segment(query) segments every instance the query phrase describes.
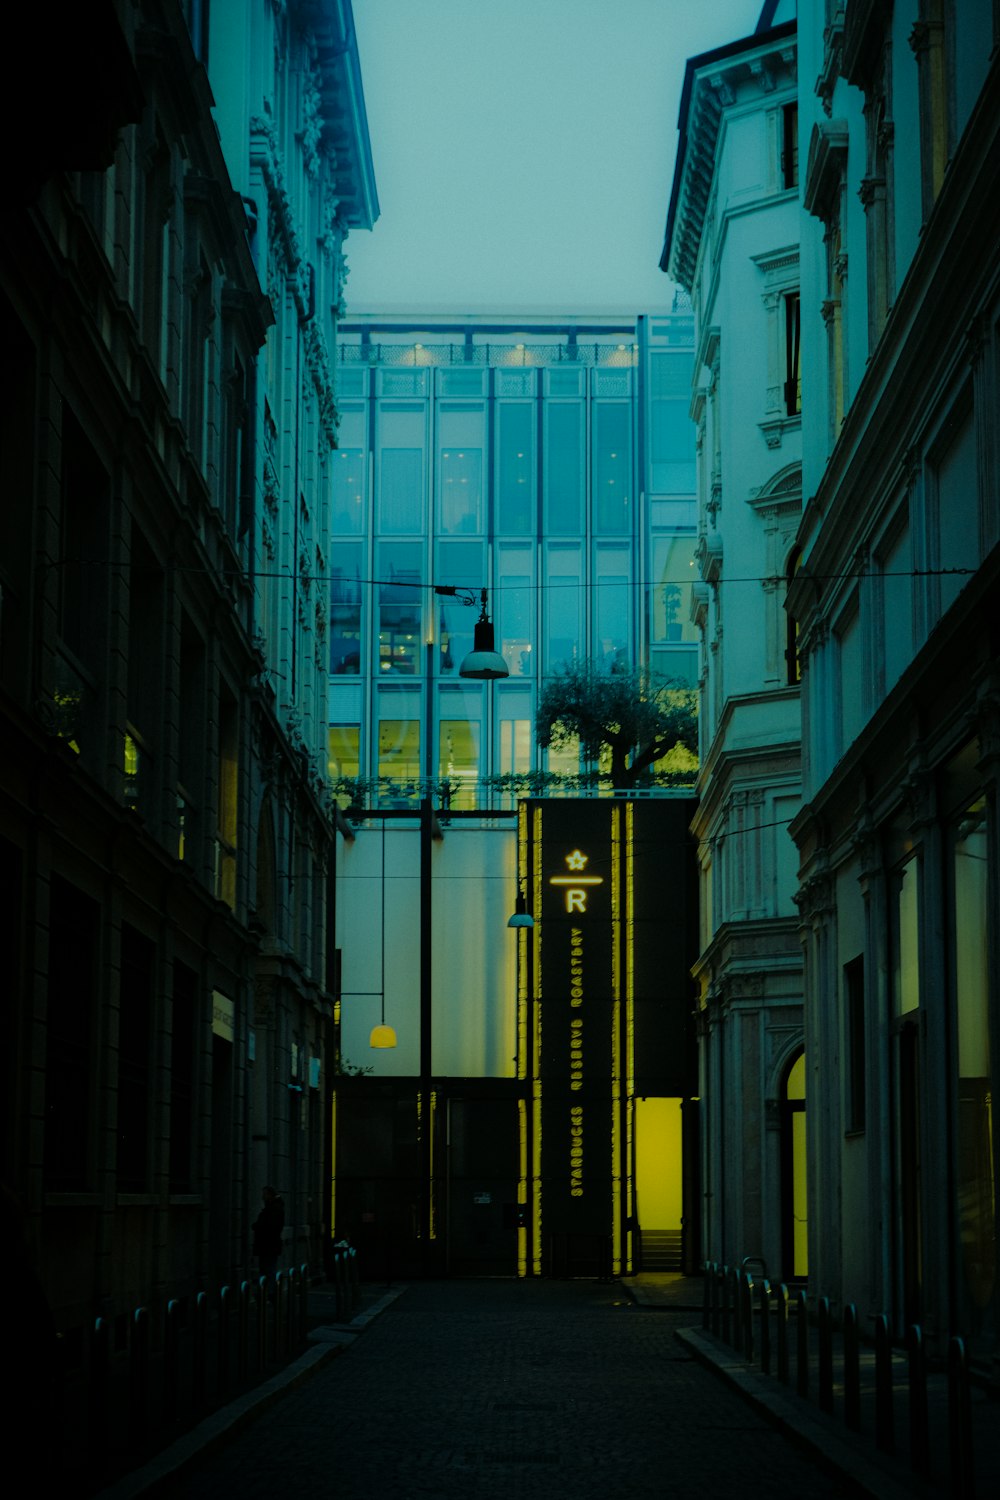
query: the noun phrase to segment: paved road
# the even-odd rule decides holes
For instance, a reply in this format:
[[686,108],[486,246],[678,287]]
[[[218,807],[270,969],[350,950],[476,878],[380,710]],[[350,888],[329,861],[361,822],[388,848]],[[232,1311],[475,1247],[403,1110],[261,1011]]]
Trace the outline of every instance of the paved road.
[[194,1497],[329,1497],[333,1500],[529,1500],[636,1500],[691,1495],[735,1500],[828,1497],[849,1493],[758,1416],[742,1398],[690,1358],[673,1338],[673,1329],[697,1321],[696,1315],[637,1308],[616,1285],[487,1280],[415,1283],[348,1349],[244,1428],[235,1439],[174,1481],[175,1492]]

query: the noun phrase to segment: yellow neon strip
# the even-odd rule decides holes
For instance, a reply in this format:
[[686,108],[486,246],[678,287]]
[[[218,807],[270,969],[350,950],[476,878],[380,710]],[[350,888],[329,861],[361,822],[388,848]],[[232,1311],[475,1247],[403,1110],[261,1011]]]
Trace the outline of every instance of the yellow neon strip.
[[[626,1100],[625,1221],[630,1226],[634,1221],[635,1212],[633,1166],[634,1160],[635,1078],[635,864],[634,860],[635,838],[634,802],[629,801],[625,808],[625,858],[626,904],[625,948],[626,978],[625,1002],[626,1006]],[[634,1240],[630,1227],[627,1233],[627,1273],[634,1270]]]
[[557,886],[581,886],[585,885],[596,886],[604,883],[604,878],[597,876],[553,876],[549,877],[549,884]]
[[[532,1083],[532,1181],[531,1255],[533,1273],[540,1276],[542,1272],[542,1109],[541,1060],[542,1042],[541,937],[543,922],[536,917],[535,925],[531,932],[533,951],[533,972],[535,999],[535,1022],[533,1032]],[[533,833],[533,890],[534,912],[540,915],[542,910],[542,840],[543,830],[542,807],[534,808]]]
[[331,1239],[336,1240],[336,1167],[337,1155],[336,1151],[337,1097],[335,1089],[331,1094],[331,1151],[330,1172],[331,1176],[330,1197],[330,1233]]
[[432,1090],[430,1094],[430,1111],[429,1128],[430,1132],[429,1147],[429,1238],[433,1241],[436,1237],[436,1210],[434,1184],[434,1154],[435,1118],[437,1102],[437,1092]]
[[519,1277],[525,1277],[527,1273],[528,1241],[528,1231],[525,1221],[527,1204],[528,1178],[527,1102],[523,1097],[517,1100],[518,1112],[519,1174],[517,1197],[518,1208],[517,1247],[517,1272]]
[[613,1262],[612,1271],[614,1275],[622,1275],[622,1202],[622,1143],[619,1123],[620,1117],[622,1067],[621,1046],[621,914],[620,893],[621,859],[621,808],[615,806],[611,811],[612,883],[611,888],[612,942],[612,1026],[611,1131],[612,1153],[612,1188]]
[[[528,1073],[529,1049],[529,958],[528,939],[530,929],[517,929],[517,1026],[516,1067],[518,1080],[526,1080]],[[523,809],[519,809],[517,864],[519,889],[528,889],[528,836],[527,819]]]
[[[423,1120],[423,1106],[422,1093],[418,1090],[416,1096],[416,1135],[418,1155],[418,1162],[421,1162],[421,1151]],[[417,1240],[422,1239],[422,1212],[418,1211],[417,1215],[416,1236]]]

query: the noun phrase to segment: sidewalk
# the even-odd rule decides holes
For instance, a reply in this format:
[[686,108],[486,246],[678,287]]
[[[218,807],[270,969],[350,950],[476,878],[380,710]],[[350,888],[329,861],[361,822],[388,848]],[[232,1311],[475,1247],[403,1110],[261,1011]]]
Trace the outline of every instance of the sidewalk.
[[187,1466],[232,1436],[234,1432],[335,1355],[350,1347],[371,1322],[407,1289],[404,1285],[387,1287],[362,1283],[360,1308],[349,1322],[336,1322],[337,1294],[333,1284],[323,1283],[309,1290],[309,1328],[306,1351],[276,1373],[248,1390],[198,1423],[138,1468],[127,1473],[97,1493],[112,1500],[129,1500],[137,1495],[152,1494],[176,1481]]
[[[875,1447],[874,1349],[864,1344],[861,1350],[861,1431],[851,1431],[843,1421],[844,1393],[841,1337],[835,1334],[833,1370],[834,1415],[825,1414],[818,1405],[818,1331],[811,1325],[809,1344],[809,1398],[798,1396],[794,1320],[789,1329],[789,1385],[781,1384],[774,1373],[764,1374],[759,1367],[759,1313],[755,1317],[755,1346],[758,1364],[750,1364],[727,1343],[702,1329],[703,1280],[671,1274],[650,1273],[624,1279],[622,1284],[639,1306],[693,1314],[690,1327],[677,1329],[676,1338],[703,1365],[711,1369],[793,1439],[864,1492],[888,1500],[906,1495],[932,1496],[953,1493],[949,1473],[948,1401],[946,1372],[932,1368],[928,1374],[928,1426],[929,1466],[918,1476],[910,1464],[908,1370],[905,1355],[898,1353],[893,1358],[893,1418],[895,1453],[887,1454]],[[972,1446],[976,1478],[974,1494],[983,1500],[1000,1492],[1000,1403],[982,1387],[972,1384]],[[776,1331],[772,1328],[771,1371],[776,1369]],[[973,1500],[966,1489],[961,1500]]]

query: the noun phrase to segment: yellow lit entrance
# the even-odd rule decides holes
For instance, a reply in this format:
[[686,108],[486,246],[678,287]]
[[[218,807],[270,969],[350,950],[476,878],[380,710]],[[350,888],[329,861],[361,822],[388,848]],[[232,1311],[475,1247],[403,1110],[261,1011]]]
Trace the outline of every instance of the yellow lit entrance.
[[681,1271],[682,1261],[683,1170],[682,1099],[649,1097],[635,1099],[635,1165],[636,1219],[640,1234],[633,1250],[635,1269],[650,1271]]

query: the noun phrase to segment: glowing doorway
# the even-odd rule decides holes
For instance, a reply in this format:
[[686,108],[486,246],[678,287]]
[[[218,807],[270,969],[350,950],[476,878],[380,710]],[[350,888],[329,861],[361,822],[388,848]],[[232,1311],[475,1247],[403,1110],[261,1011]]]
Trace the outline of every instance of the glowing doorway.
[[635,1171],[636,1219],[640,1238],[634,1249],[636,1269],[649,1271],[680,1271],[682,1267],[683,1163],[682,1101],[678,1098],[642,1097],[635,1099]]

